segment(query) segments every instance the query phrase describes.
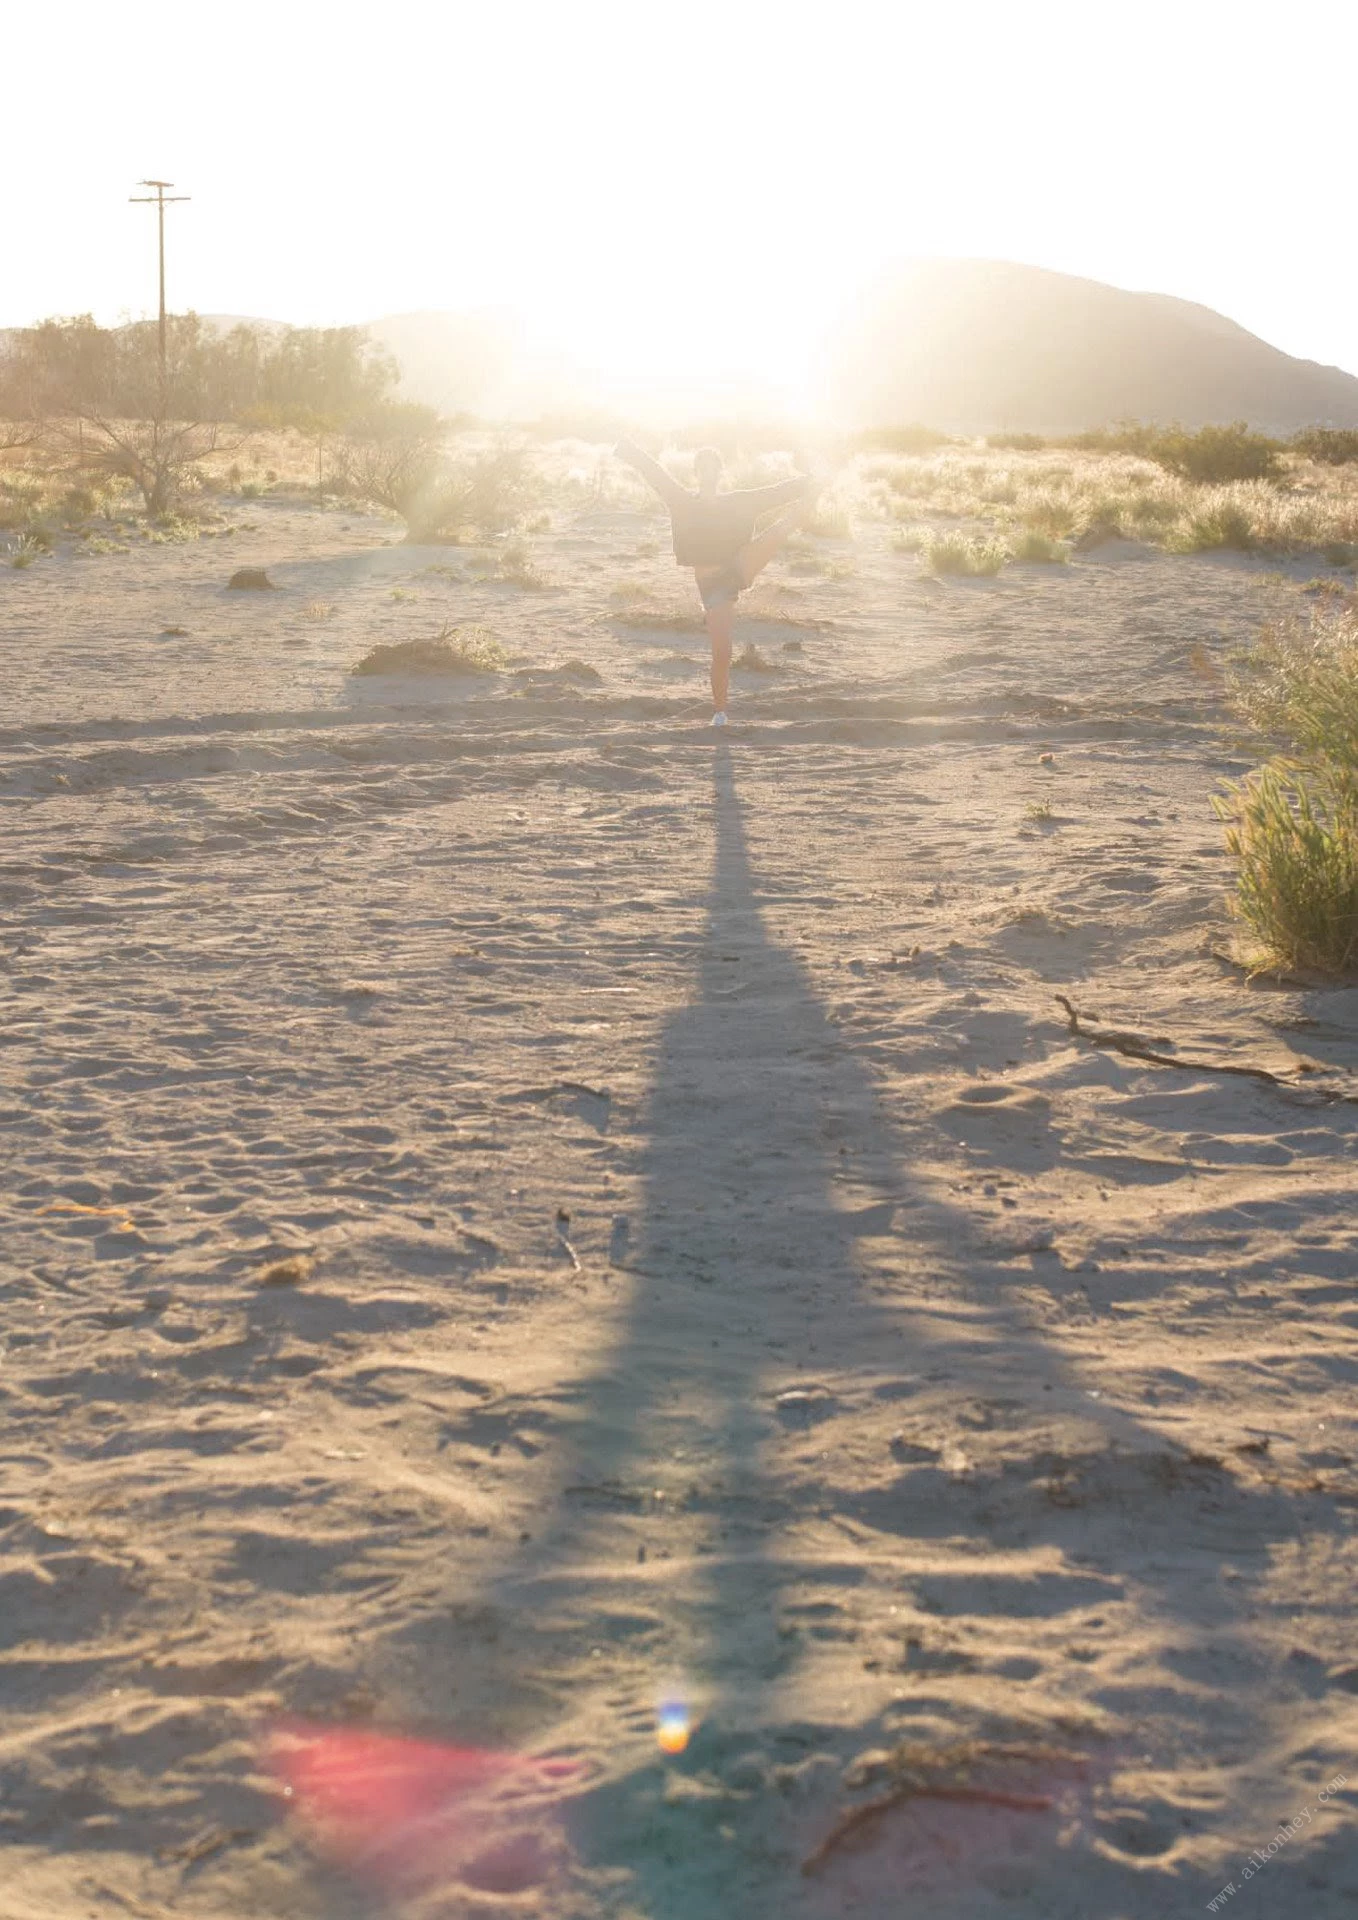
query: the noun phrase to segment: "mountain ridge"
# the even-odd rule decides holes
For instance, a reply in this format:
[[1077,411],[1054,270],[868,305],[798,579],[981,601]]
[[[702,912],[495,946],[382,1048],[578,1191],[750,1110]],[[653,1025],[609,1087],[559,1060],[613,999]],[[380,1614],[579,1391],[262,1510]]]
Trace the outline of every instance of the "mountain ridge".
[[861,296],[827,345],[820,373],[829,410],[856,426],[899,425],[915,420],[950,432],[1076,432],[1125,418],[1197,427],[1241,419],[1264,431],[1283,435],[1309,425],[1358,426],[1358,378],[1341,369],[1288,355],[1216,310],[1171,294],[1125,291],[1102,282],[1011,262],[923,260],[905,263]]

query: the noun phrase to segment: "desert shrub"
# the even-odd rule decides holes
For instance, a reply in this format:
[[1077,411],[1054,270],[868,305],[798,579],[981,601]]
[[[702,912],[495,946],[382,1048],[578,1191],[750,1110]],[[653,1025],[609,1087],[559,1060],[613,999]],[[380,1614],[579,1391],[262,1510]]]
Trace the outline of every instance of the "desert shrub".
[[735,669],[756,673],[773,674],[782,670],[777,664],[769,659],[752,643],[748,643],[739,655],[735,657],[732,664]]
[[1255,730],[1280,742],[1303,760],[1328,764],[1353,783],[1358,802],[1358,614],[1347,608],[1319,607],[1307,621],[1290,621],[1266,628],[1253,649],[1236,663],[1230,680],[1235,708]]
[[609,616],[614,624],[625,628],[652,631],[694,632],[703,630],[703,620],[691,611],[677,609],[656,600],[643,588],[632,588],[630,584],[612,593],[613,609]]
[[60,508],[64,518],[69,522],[87,519],[102,509],[104,502],[99,492],[86,485],[71,485],[64,489],[60,501]]
[[1061,564],[1069,561],[1071,551],[1062,541],[1030,528],[1017,536],[1010,546],[1011,559],[1021,563],[1048,563]]
[[1223,549],[1248,552],[1258,544],[1255,528],[1248,513],[1241,505],[1229,500],[1215,503],[1189,513],[1167,534],[1165,544],[1170,552],[1190,553]]
[[818,538],[848,539],[852,537],[852,522],[847,508],[841,500],[831,495],[816,503],[804,514],[801,523],[802,528],[808,535]]
[[907,553],[919,553],[935,537],[928,527],[916,525],[900,530],[892,539],[892,546],[895,551]]
[[1262,958],[1270,964],[1341,973],[1358,966],[1358,613],[1322,606],[1308,623],[1291,622],[1265,631],[1255,649],[1237,664],[1231,683],[1235,708],[1255,730],[1287,748],[1242,782],[1230,786],[1215,804],[1227,823],[1226,842],[1240,869],[1232,909],[1258,942]]
[[1096,533],[1103,537],[1121,537],[1132,514],[1132,504],[1125,495],[1094,486],[1078,495],[1078,506],[1082,530],[1085,534]]
[[358,661],[351,672],[357,676],[388,674],[486,674],[499,672],[505,663],[505,654],[498,640],[485,628],[478,626],[459,627],[445,626],[437,635],[405,642],[377,645]]
[[445,447],[441,429],[425,409],[413,409],[417,417],[395,423],[395,429],[338,444],[332,451],[332,482],[358,499],[389,509],[405,520],[411,543],[435,543],[470,532],[495,533],[512,526],[531,502],[535,476],[527,449],[505,444],[453,457]]
[[1324,464],[1337,466],[1358,462],[1358,430],[1311,427],[1294,434],[1289,444],[1294,451],[1305,457]]
[[864,452],[888,452],[900,454],[927,454],[952,443],[952,437],[929,427],[915,424],[891,428],[877,428],[862,430],[851,437],[850,444],[853,450]]
[[1162,430],[1152,424],[1130,421],[1120,421],[1112,425],[1088,430],[1052,444],[1067,445],[1081,451],[1130,454],[1152,458],[1152,450],[1160,436]]
[[1031,452],[1045,450],[1047,442],[1044,436],[1033,433],[1014,432],[987,435],[986,446],[996,450],[1025,451]]
[[1019,498],[1019,482],[1013,475],[1004,474],[982,479],[978,490],[982,506],[1013,506]]
[[964,576],[990,576],[998,573],[1006,557],[1004,548],[997,544],[954,535],[935,535],[920,549],[924,568],[931,573]]
[[1038,537],[1060,537],[1074,532],[1079,524],[1076,510],[1069,496],[1051,492],[1041,492],[1029,497],[1021,506],[1018,516],[1021,523]]
[[127,482],[141,493],[148,518],[157,519],[169,513],[196,480],[201,463],[220,450],[222,431],[215,423],[159,417],[107,418],[90,412],[74,425],[66,420],[54,425],[48,438],[55,457],[97,483]]
[[468,563],[470,570],[481,578],[492,582],[513,585],[528,591],[544,591],[552,584],[536,563],[526,542],[514,540],[495,550],[475,557]]
[[1153,491],[1137,489],[1126,510],[1129,522],[1139,536],[1146,538],[1155,538],[1180,517],[1181,503],[1174,494]]
[[1147,450],[1149,457],[1168,470],[1198,484],[1221,484],[1235,481],[1276,478],[1280,470],[1280,444],[1250,430],[1243,421],[1226,426],[1205,426],[1193,434],[1175,427],[1157,435]]
[[1259,944],[1259,958],[1268,965],[1343,974],[1358,964],[1358,816],[1324,777],[1285,760],[1274,760],[1233,788],[1215,804],[1227,823],[1225,844],[1240,868],[1231,907]]

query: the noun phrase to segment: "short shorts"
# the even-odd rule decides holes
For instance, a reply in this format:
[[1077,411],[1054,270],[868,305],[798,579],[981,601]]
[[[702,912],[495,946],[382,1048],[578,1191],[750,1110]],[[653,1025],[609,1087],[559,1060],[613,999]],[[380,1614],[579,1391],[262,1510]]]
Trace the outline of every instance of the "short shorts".
[[695,576],[703,606],[709,610],[721,605],[734,604],[745,587],[745,582],[734,564],[716,571],[702,573]]

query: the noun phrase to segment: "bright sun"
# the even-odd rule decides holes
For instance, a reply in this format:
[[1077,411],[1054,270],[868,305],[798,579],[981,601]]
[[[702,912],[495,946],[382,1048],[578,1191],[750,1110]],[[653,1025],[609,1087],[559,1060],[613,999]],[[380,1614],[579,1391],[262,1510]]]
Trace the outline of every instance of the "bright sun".
[[[807,13],[777,0],[694,0],[678,11],[607,0],[476,8],[403,5],[372,16],[310,0],[236,0],[229,27],[164,0],[142,0],[135,35],[116,9],[70,0],[59,141],[42,88],[20,88],[5,106],[12,150],[43,153],[42,193],[19,196],[7,213],[3,326],[54,313],[146,313],[155,303],[153,236],[144,210],[126,204],[137,180],[158,173],[193,197],[171,220],[169,294],[173,308],[334,326],[419,310],[512,312],[533,352],[630,388],[650,383],[803,396],[818,337],[867,282],[905,255],[963,255],[1023,261],[1206,302],[1290,351],[1358,366],[1358,270],[1334,238],[1332,199],[1313,186],[1349,170],[1347,120],[1312,112],[1314,46],[1338,72],[1358,49],[1358,12],[1296,0],[1285,36],[1240,32],[1240,0],[1143,0],[1134,25],[1075,0],[979,1],[967,10],[851,0]],[[43,72],[51,59],[50,25],[31,7],[6,24],[6,58],[14,73]],[[1171,98],[1180,103],[1163,139],[1146,131]],[[1230,194],[1209,190],[1230,152]]]

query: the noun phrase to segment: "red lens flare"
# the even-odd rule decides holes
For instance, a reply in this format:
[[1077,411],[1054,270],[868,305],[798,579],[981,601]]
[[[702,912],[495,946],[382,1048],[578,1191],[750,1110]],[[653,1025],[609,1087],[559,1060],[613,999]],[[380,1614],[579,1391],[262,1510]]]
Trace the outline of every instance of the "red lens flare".
[[551,1837],[542,1830],[543,1802],[575,1772],[571,1764],[372,1731],[287,1722],[274,1732],[271,1760],[296,1813],[322,1853],[355,1873],[409,1887],[451,1877],[498,1881],[503,1891],[542,1879],[552,1850]]

